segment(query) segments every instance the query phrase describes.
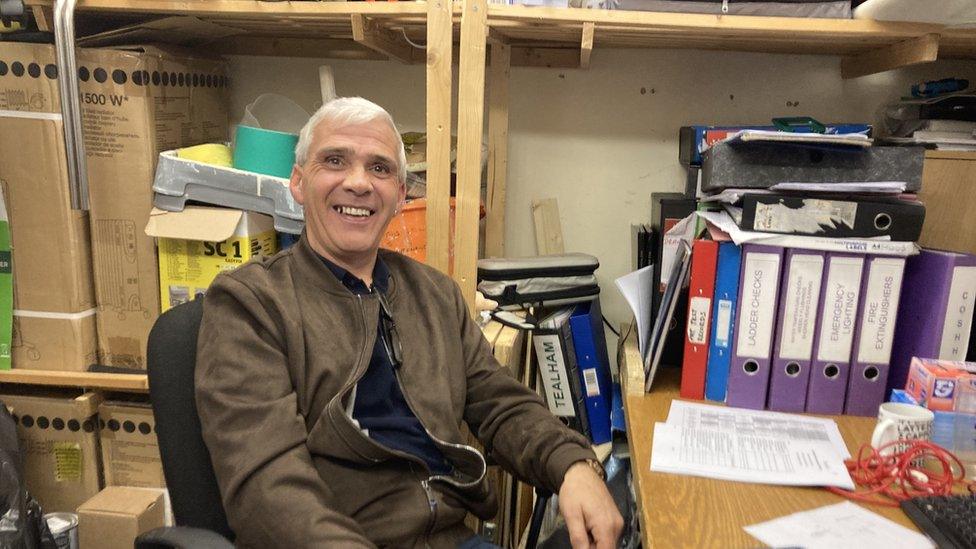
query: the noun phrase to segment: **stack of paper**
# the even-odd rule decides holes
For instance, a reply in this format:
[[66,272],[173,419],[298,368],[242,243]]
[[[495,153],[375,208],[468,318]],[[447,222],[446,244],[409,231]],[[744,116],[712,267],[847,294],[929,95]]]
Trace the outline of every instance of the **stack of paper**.
[[853,490],[854,485],[843,461],[850,456],[834,420],[776,412],[748,410],[678,401],[673,401],[667,423],[655,423],[651,462],[652,471],[757,483],[806,486],[833,486]]

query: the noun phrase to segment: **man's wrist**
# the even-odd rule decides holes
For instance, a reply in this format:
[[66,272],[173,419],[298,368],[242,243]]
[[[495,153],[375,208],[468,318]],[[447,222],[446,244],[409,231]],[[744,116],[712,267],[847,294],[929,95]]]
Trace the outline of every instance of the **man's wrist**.
[[576,462],[574,465],[579,464],[584,465],[596,474],[600,478],[605,481],[606,479],[606,472],[604,468],[601,463],[597,460],[592,458],[587,458]]

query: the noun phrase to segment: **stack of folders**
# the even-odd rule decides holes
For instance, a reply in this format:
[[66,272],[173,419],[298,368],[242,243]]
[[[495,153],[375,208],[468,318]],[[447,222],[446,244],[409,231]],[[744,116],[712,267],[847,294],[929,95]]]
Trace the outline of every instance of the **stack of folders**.
[[603,326],[599,298],[593,300],[557,309],[543,318],[534,332],[533,341],[546,402],[551,412],[571,427],[587,436],[595,445],[611,442],[611,408],[612,390],[608,351]]
[[[705,214],[706,220],[728,220],[727,224],[710,222],[703,238],[693,241],[680,395],[684,398],[722,401],[737,407],[783,411],[875,416],[890,387],[902,387],[912,355],[964,360],[969,343],[976,289],[976,256],[926,250],[918,254],[917,244],[926,211],[914,194],[920,183],[913,178],[907,183],[861,181],[854,183],[824,181],[779,184],[766,188],[733,188],[725,185],[700,201],[719,204],[722,211]],[[778,136],[763,146],[774,149],[782,145]],[[864,147],[850,137],[847,146]],[[817,175],[815,168],[806,165],[807,173]]]

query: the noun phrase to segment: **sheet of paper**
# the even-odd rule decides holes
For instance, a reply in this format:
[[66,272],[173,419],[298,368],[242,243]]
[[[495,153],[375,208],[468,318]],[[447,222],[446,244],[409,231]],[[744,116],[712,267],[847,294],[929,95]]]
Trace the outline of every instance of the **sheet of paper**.
[[820,183],[786,182],[776,184],[770,187],[770,191],[801,191],[819,193],[850,193],[873,194],[900,194],[906,191],[907,186],[905,182],[893,182],[861,182],[839,183]]
[[841,456],[830,441],[797,440],[779,436],[765,436],[760,433],[747,431],[687,428],[680,425],[660,422],[655,424],[650,467],[652,471],[756,483],[801,486],[834,486],[852,490],[854,486]]
[[834,549],[840,547],[856,547],[860,549],[929,549],[936,547],[928,538],[851,502],[843,502],[807,511],[796,513],[766,522],[744,527],[745,531],[765,544],[775,547],[793,546],[808,549]]
[[638,345],[642,358],[646,360],[646,356],[652,324],[651,319],[652,312],[653,278],[653,264],[645,267],[616,279],[615,284],[627,302],[634,314],[638,332]]
[[670,407],[667,423],[685,428],[708,430],[732,430],[740,432],[754,432],[762,436],[775,437],[785,437],[793,440],[817,442],[829,441],[845,460],[851,457],[835,421],[831,419],[779,412],[753,410],[674,400]]

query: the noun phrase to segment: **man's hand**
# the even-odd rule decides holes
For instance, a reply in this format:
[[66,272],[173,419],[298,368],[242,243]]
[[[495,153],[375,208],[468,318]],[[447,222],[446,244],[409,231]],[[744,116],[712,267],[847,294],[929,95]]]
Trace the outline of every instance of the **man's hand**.
[[566,473],[558,495],[559,506],[566,523],[573,549],[611,549],[615,547],[623,526],[623,520],[603,480],[586,462],[580,461],[572,465]]

